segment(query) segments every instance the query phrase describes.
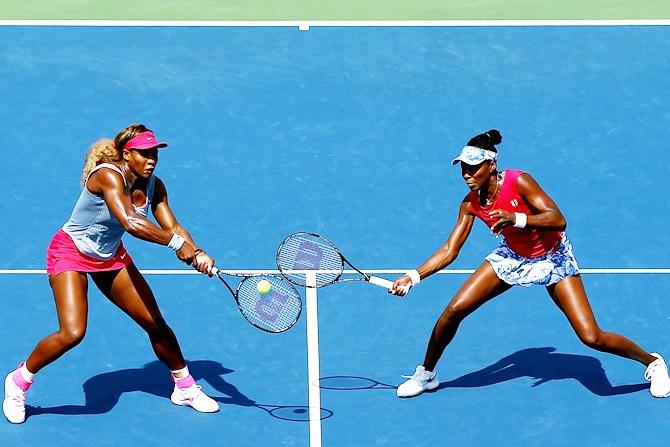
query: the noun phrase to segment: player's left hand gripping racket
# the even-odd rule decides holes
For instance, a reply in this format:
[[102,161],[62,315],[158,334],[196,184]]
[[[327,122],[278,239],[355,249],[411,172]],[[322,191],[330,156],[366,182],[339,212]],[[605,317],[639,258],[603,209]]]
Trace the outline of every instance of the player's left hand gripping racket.
[[[389,290],[394,282],[378,277],[368,275],[354,266],[343,256],[332,242],[322,236],[307,232],[298,232],[290,235],[283,240],[278,248],[276,258],[278,269],[285,278],[292,283],[304,287],[324,287],[339,282],[356,280],[365,281]],[[361,276],[349,278],[342,278],[343,271],[345,263],[358,272]],[[312,271],[316,278],[316,285],[307,285],[305,271]]]
[[[298,321],[302,308],[301,298],[295,287],[281,277],[273,275],[242,275],[226,273],[214,266],[211,271],[223,282],[234,298],[241,313],[248,322],[254,326],[267,332],[276,333],[287,331]],[[243,278],[235,290],[224,280],[224,275],[239,277]],[[268,285],[264,283],[259,286],[260,281],[267,281],[270,285],[270,290],[262,294],[263,287]]]

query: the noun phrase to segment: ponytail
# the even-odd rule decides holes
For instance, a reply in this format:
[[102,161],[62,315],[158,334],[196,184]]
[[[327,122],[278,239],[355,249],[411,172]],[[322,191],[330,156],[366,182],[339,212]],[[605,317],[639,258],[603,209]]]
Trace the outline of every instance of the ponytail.
[[490,151],[497,152],[497,148],[494,146],[502,142],[502,137],[499,131],[495,129],[491,129],[484,133],[478,135],[470,139],[468,143],[469,146],[473,146]]
[[91,146],[88,151],[86,156],[81,179],[83,186],[85,184],[89,174],[97,165],[104,163],[117,162],[122,160],[122,152],[117,149],[113,141],[109,139],[104,139],[98,141]]

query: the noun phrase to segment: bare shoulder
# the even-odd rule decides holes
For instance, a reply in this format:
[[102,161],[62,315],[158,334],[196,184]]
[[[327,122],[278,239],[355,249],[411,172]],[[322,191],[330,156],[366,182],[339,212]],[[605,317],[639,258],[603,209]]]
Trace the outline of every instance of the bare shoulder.
[[520,191],[531,191],[535,190],[540,189],[539,185],[535,179],[533,178],[531,174],[525,172],[518,176],[517,183],[518,187]]
[[92,173],[86,183],[86,187],[93,193],[101,193],[103,189],[118,189],[123,191],[125,187],[124,179],[121,173],[111,168],[104,167]]
[[461,203],[459,209],[459,213],[464,214],[473,214],[471,208],[470,193],[469,193],[467,194],[466,194]]
[[153,201],[156,203],[164,200],[167,196],[167,190],[164,183],[158,176],[154,176],[155,180],[154,189],[154,194]]
[[164,191],[166,190],[165,184],[164,183],[158,176],[154,175],[155,181],[155,187],[156,189],[160,189]]

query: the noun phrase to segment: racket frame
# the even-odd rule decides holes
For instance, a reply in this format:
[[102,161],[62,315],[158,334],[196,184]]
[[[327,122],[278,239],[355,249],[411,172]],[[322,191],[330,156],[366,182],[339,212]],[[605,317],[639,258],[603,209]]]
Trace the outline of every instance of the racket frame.
[[[302,231],[290,234],[283,239],[278,248],[276,254],[276,263],[279,270],[283,277],[293,284],[304,287],[313,288],[322,288],[336,283],[352,281],[364,281],[383,288],[390,289],[394,282],[380,277],[368,275],[353,265],[340,251],[334,243],[324,236],[310,232]],[[333,280],[321,285],[316,285],[298,284],[291,279],[283,270],[280,266],[279,258],[283,247],[287,241],[300,235],[308,235],[323,241],[327,243],[337,254],[340,258],[341,262],[341,266],[337,275]],[[342,278],[345,263],[354,270],[360,274],[363,278]]]
[[[284,276],[280,276],[269,274],[254,274],[250,275],[230,273],[224,272],[216,267],[212,267],[211,272],[213,274],[223,283],[230,292],[236,303],[238,309],[247,322],[256,328],[266,332],[275,334],[285,332],[292,328],[300,318],[302,311],[302,301],[299,294],[291,282],[287,280]],[[247,318],[247,317],[240,304],[238,295],[244,281],[254,277],[272,277],[280,280],[283,282],[293,290],[298,298],[300,305],[296,316],[289,326],[281,330],[272,330],[259,326]],[[224,279],[224,275],[243,278],[234,290],[228,282]]]

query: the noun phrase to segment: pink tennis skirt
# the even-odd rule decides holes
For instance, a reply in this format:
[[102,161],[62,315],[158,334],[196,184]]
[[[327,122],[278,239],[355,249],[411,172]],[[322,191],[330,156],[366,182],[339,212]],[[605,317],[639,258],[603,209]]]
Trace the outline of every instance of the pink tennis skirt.
[[60,228],[48,247],[46,260],[47,274],[51,276],[56,275],[65,271],[95,272],[119,270],[130,264],[132,260],[130,256],[125,249],[122,242],[113,258],[106,260],[98,260],[85,255],[79,252],[75,244],[69,235]]

